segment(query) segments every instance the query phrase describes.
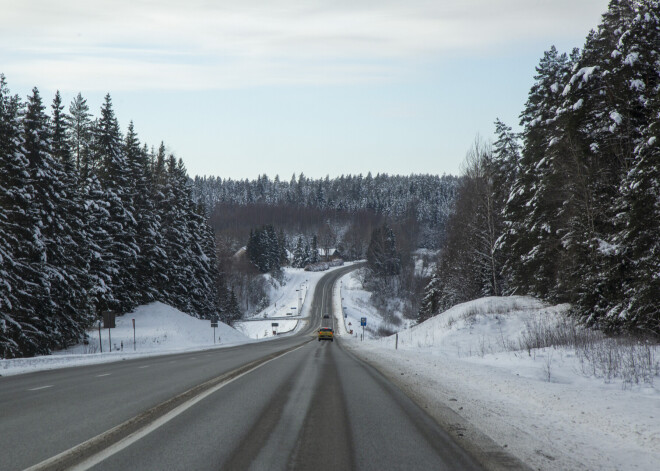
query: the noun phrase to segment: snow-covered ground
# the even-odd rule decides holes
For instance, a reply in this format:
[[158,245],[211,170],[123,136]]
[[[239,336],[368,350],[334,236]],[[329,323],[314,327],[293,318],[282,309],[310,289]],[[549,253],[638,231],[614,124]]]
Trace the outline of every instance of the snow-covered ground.
[[[101,329],[102,354],[98,329],[89,330],[89,343],[85,345],[81,344],[66,350],[56,352],[52,355],[20,359],[0,360],[0,375],[10,375],[40,370],[109,362],[139,357],[160,355],[170,353],[211,348],[219,348],[251,342],[252,340],[226,324],[219,322],[214,334],[210,321],[197,319],[160,302],[138,307],[134,312],[116,318],[116,328],[111,329],[110,336],[107,329]],[[135,319],[135,348],[134,343],[133,319]],[[110,337],[112,342],[112,352],[109,346]]]
[[[318,281],[326,272],[306,272],[301,269],[286,268],[285,273],[285,284],[271,283],[270,298],[273,304],[253,317],[259,320],[237,323],[236,329],[220,322],[214,332],[209,320],[201,320],[190,316],[170,306],[158,302],[138,307],[135,311],[116,318],[116,328],[101,330],[102,353],[100,344],[98,328],[88,331],[89,342],[49,355],[20,359],[0,360],[0,374],[5,376],[41,370],[117,361],[125,359],[212,348],[219,348],[252,342],[256,339],[274,339],[272,322],[280,324],[275,329],[278,334],[295,332],[305,326],[311,304],[311,295]],[[297,314],[299,295],[302,306],[302,314]],[[135,319],[135,351],[133,343],[133,319]],[[111,337],[112,351],[108,345]]]
[[[273,280],[268,274],[270,290],[268,294],[271,304],[265,309],[257,313],[249,320],[235,323],[235,327],[246,336],[255,339],[272,338],[274,330],[277,335],[296,332],[306,325],[306,320],[301,320],[308,317],[313,293],[319,279],[329,272],[340,267],[331,268],[330,270],[321,272],[308,272],[303,269],[287,267],[283,269],[284,275],[283,283]],[[280,324],[273,329],[272,322]]]
[[360,323],[362,317],[367,317],[367,324],[364,330],[365,338],[377,338],[379,330],[384,329],[388,331],[393,332],[408,326],[411,321],[405,320],[400,312],[395,312],[391,317],[399,320],[393,323],[383,318],[381,314],[370,302],[371,293],[362,289],[361,276],[362,269],[355,271],[348,275],[342,277],[341,282],[335,286],[335,300],[341,293],[342,303],[340,307],[339,303],[335,305],[335,312],[343,311],[345,318],[345,324],[339,323],[339,332],[345,334],[353,329],[353,336],[357,336],[362,334],[363,330]]
[[[510,350],[530,323],[543,319],[548,322],[561,315],[567,306],[546,306],[537,300],[525,297],[486,298],[459,305],[419,325],[398,332],[398,350],[395,336],[377,339],[368,334],[365,341],[346,334],[341,322],[339,330],[351,350],[377,367],[407,390],[433,414],[449,408],[469,424],[537,470],[660,470],[660,377],[655,376],[655,383],[630,384],[618,379],[607,380],[590,376],[581,359],[569,348],[547,348],[528,351]],[[339,309],[342,302],[349,308],[347,321],[359,326],[359,313],[367,312],[368,324],[381,318],[364,303],[369,294],[361,291],[353,273],[343,277],[342,290],[335,290],[335,304]],[[656,347],[656,365],[660,353]],[[352,305],[360,307],[354,313]]]

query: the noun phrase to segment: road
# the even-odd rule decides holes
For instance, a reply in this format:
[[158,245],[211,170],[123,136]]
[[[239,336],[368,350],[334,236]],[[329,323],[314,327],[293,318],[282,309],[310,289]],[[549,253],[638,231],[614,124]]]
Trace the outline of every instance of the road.
[[482,469],[422,410],[378,372],[342,348],[340,342],[318,342],[314,334],[323,321],[322,313],[331,313],[332,287],[337,279],[355,267],[347,267],[329,273],[319,281],[313,298],[310,322],[298,335],[237,347],[164,356],[99,365],[64,369],[0,378],[0,470],[36,469],[161,470],[277,470],[281,469],[376,470],[396,469],[417,470],[471,470]]

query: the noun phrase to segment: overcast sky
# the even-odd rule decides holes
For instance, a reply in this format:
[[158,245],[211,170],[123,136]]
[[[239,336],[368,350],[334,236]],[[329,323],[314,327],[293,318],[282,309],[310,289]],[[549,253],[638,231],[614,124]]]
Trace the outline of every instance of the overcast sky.
[[458,173],[462,159],[477,134],[490,140],[495,117],[516,128],[540,56],[553,44],[563,51],[582,46],[587,33],[599,23],[609,1],[605,0],[107,0],[3,0],[0,12],[0,72],[5,74],[11,91],[25,97],[35,85],[49,105],[58,88],[67,104],[80,91],[98,116],[103,95],[110,93],[123,130],[132,119],[142,141],[157,146],[162,139],[170,151],[183,159],[192,177],[196,174],[248,179],[264,173],[288,179],[294,172],[316,177],[363,173]]

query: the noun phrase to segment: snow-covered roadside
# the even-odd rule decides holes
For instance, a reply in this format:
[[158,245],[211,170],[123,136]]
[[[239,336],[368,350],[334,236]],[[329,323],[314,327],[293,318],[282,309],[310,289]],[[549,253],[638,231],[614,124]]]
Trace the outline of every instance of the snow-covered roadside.
[[[319,280],[326,274],[342,267],[334,267],[322,272],[310,272],[300,269],[287,267],[283,269],[285,282],[282,286],[276,282],[270,284],[271,288],[269,295],[271,303],[267,308],[254,315],[249,321],[235,322],[236,329],[252,339],[270,339],[274,338],[273,331],[278,335],[295,333],[306,327],[310,311],[314,291]],[[272,326],[273,321],[279,324],[274,330]],[[342,266],[351,265],[350,261]]]
[[[270,294],[274,304],[258,314],[265,320],[239,323],[236,329],[220,322],[214,333],[209,320],[200,320],[159,302],[139,307],[133,312],[116,318],[116,328],[111,329],[112,352],[110,351],[108,329],[102,329],[101,336],[103,354],[99,342],[99,334],[96,328],[88,332],[90,338],[87,345],[80,345],[45,356],[4,360],[0,359],[0,375],[6,376],[51,369],[112,362],[135,358],[214,348],[222,348],[252,342],[256,339],[267,340],[275,338],[272,334],[272,318],[285,317],[276,321],[279,325],[276,330],[280,334],[292,334],[307,326],[312,296],[306,295],[313,292],[318,281],[327,272],[306,272],[301,269],[285,268],[285,286],[274,287]],[[302,304],[302,315],[286,316],[293,306],[297,307],[300,293]],[[133,318],[136,324],[135,351],[133,345]]]
[[[498,347],[524,329],[525,321],[537,315],[554,315],[565,307],[546,307],[532,298],[512,297],[508,298],[486,298],[458,306],[417,326],[399,333],[397,350],[395,336],[363,341],[347,335],[339,322],[345,346],[392,378],[433,415],[439,416],[448,408],[503,448],[535,469],[548,470],[656,470],[660,461],[660,394],[657,384],[623,388],[621,381],[606,384],[603,379],[586,377],[577,358],[566,349],[541,349],[530,355],[526,352],[510,352]],[[341,310],[341,295],[346,304],[357,290],[335,291],[335,302]],[[345,285],[351,273],[342,279]]]
[[[89,344],[75,346],[66,350],[56,352],[52,355],[5,360],[0,360],[0,375],[6,376],[42,370],[111,362],[135,358],[161,355],[171,353],[216,348],[222,348],[251,342],[252,340],[226,324],[219,322],[215,332],[216,339],[214,344],[214,331],[208,320],[201,320],[190,316],[172,307],[158,302],[139,307],[133,312],[116,318],[116,328],[111,329],[112,352],[109,348],[108,329],[101,329],[101,341],[103,345],[103,353],[100,352],[99,334],[97,329],[89,331]],[[134,335],[132,319],[135,319],[135,351],[133,343]]]
[[404,319],[400,312],[396,312],[389,318],[396,320],[396,324],[384,319],[378,311],[370,302],[371,293],[364,290],[360,280],[362,268],[342,277],[339,283],[334,286],[334,292],[335,312],[344,312],[344,322],[338,322],[339,332],[344,335],[353,330],[353,336],[357,337],[362,334],[363,329],[360,325],[361,318],[366,317],[368,322],[364,330],[365,338],[376,338],[379,330],[383,329],[393,332],[410,326],[410,320]]

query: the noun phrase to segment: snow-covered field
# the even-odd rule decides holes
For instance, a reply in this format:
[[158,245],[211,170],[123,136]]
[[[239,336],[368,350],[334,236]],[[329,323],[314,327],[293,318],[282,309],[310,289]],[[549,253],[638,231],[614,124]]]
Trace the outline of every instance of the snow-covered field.
[[[66,350],[56,352],[52,355],[21,359],[0,360],[0,375],[9,375],[47,369],[110,362],[142,356],[151,356],[184,351],[212,348],[219,348],[251,342],[252,340],[231,327],[220,322],[215,330],[215,345],[214,341],[214,329],[210,326],[210,321],[194,318],[165,304],[158,302],[139,307],[133,312],[116,318],[116,328],[111,329],[110,336],[112,343],[112,351],[110,351],[108,329],[101,329],[102,354],[98,329],[94,329],[88,332],[90,337],[88,345],[81,344]],[[135,351],[133,341],[133,319],[135,319]]]
[[[546,306],[537,300],[525,297],[485,298],[460,305],[417,326],[399,331],[397,348],[395,335],[377,340],[368,335],[364,343],[354,336],[344,336],[345,345],[389,376],[425,405],[431,414],[450,408],[467,422],[536,470],[660,470],[660,377],[655,376],[655,383],[629,383],[617,378],[607,379],[590,375],[582,360],[569,348],[547,348],[528,351],[512,349],[529,324],[542,319],[549,323],[565,310],[567,306]],[[345,306],[361,306],[355,313],[349,307],[346,322],[355,322],[359,312],[370,312],[365,302],[369,294],[360,290],[353,273],[343,277],[342,290],[335,290],[335,303],[338,308],[343,298]],[[368,322],[378,322],[379,316],[367,313]],[[656,347],[656,365],[660,353]]]

